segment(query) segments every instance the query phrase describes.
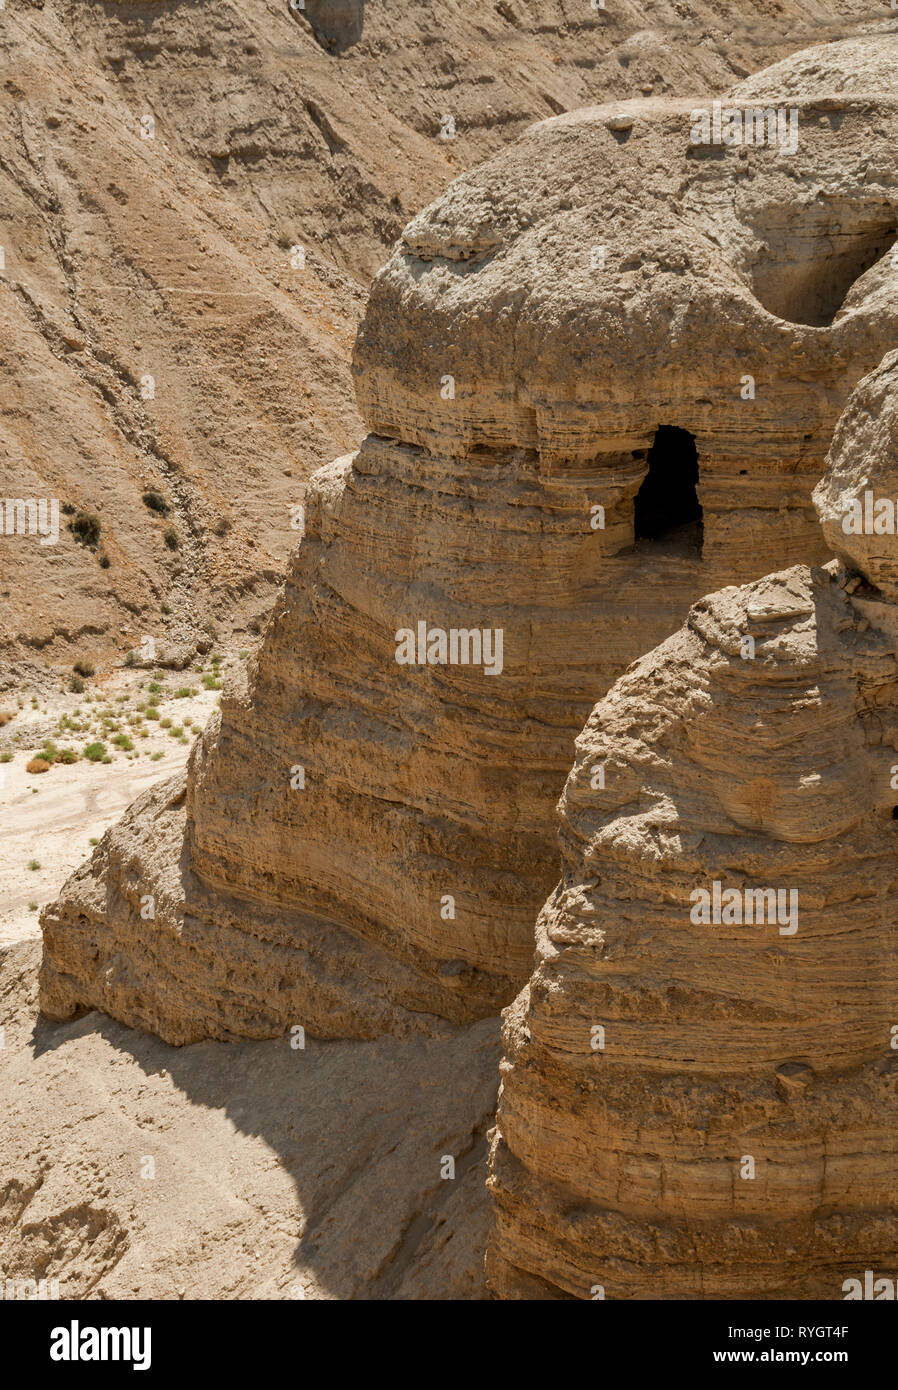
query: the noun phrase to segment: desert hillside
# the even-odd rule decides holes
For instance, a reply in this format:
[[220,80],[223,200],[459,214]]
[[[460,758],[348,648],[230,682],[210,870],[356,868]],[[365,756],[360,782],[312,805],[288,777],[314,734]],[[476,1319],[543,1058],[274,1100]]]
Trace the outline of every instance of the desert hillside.
[[0,284],[0,498],[56,500],[60,508],[58,544],[14,535],[0,546],[0,689],[84,658],[107,663],[151,635],[165,661],[184,662],[210,633],[259,628],[301,529],[305,482],[315,468],[361,439],[347,363],[368,284],[407,222],[459,173],[499,150],[535,120],[602,100],[722,89],[777,57],[870,20],[862,0],[770,6],[762,3],[626,4],[594,10],[586,0],[504,0],[494,5],[421,0],[402,6],[353,0],[228,0],[225,4],[10,0],[0,17],[4,79],[0,109],[0,242],[4,255]]
[[898,986],[893,863],[898,821],[898,299],[898,21],[856,0],[646,0],[410,0],[9,0],[1,8],[0,311],[0,1299],[127,1300],[838,1302],[898,1268],[895,1074]]

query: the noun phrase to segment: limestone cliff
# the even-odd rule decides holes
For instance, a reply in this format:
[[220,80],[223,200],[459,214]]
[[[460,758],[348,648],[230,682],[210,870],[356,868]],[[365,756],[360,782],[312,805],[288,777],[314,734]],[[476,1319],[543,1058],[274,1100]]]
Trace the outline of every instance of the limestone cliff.
[[[560,807],[563,877],[538,919],[536,971],[506,1016],[504,1075],[489,1178],[498,1216],[487,1266],[493,1291],[506,1298],[841,1298],[844,1280],[894,1268],[898,1253],[896,1054],[893,1035],[898,1004],[898,937],[895,925],[898,740],[898,611],[893,587],[895,534],[872,549],[838,526],[844,563],[792,568],[699,601],[678,633],[633,665],[594,709],[580,738]],[[858,386],[837,431],[818,501],[831,540],[859,482],[892,492],[898,431],[898,353]]]
[[[875,96],[884,49],[898,54],[898,40],[884,36],[830,53],[826,97],[811,89],[820,65],[813,52],[782,68],[782,96],[800,131],[797,146],[701,144],[699,102],[642,100],[543,121],[414,220],[375,284],[355,352],[357,395],[370,433],[360,449],[316,474],[307,503],[307,528],[245,690],[232,694],[192,759],[186,785],[162,787],[137,803],[44,915],[43,1010],[57,1018],[93,1006],[178,1043],[203,1037],[270,1036],[297,1022],[320,1036],[373,1036],[488,1016],[510,1001],[531,970],[534,916],[556,873],[552,807],[570,763],[570,742],[598,696],[637,654],[668,636],[701,593],[827,555],[809,500],[834,424],[852,386],[897,338],[889,248],[896,232],[895,106]],[[460,634],[481,654],[453,665],[450,644]],[[398,663],[404,632],[422,661]],[[801,293],[788,279],[799,246]],[[722,102],[740,110],[739,87]]]
[[[292,522],[311,472],[361,439],[348,362],[368,283],[407,222],[461,171],[494,154],[538,118],[624,95],[718,89],[811,41],[860,31],[870,20],[870,0],[784,0],[775,16],[762,0],[649,0],[595,9],[585,0],[500,0],[497,4],[356,0],[4,0],[0,7],[0,336],[0,499],[55,499],[64,512],[57,543],[42,547],[32,530],[10,534],[0,514],[0,690],[51,681],[78,658],[100,668],[151,635],[165,664],[183,664],[211,638],[258,627],[274,601],[297,535]],[[65,521],[83,510],[101,527],[98,546],[80,545]],[[156,493],[168,515],[144,504]]]

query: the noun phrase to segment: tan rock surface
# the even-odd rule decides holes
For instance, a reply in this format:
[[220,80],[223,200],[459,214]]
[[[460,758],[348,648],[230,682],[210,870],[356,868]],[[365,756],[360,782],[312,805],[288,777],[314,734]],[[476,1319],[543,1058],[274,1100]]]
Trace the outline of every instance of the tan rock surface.
[[[497,1020],[411,1042],[315,1043],[292,1050],[289,1037],[276,1042],[174,1048],[92,1014],[73,1024],[49,1024],[37,1017],[34,997],[39,947],[33,942],[0,949],[0,1008],[6,1031],[0,1058],[4,1121],[0,1145],[0,1274],[5,1279],[58,1279],[60,1299],[483,1299],[483,1254],[489,1217],[485,1185],[486,1129],[494,1106],[498,1039]],[[454,1178],[441,1176],[447,1156],[455,1159]]]
[[[461,169],[479,164],[540,118],[625,94],[718,90],[797,49],[866,28],[878,33],[891,27],[862,0],[788,0],[777,15],[761,0],[688,0],[674,8],[664,0],[630,0],[598,10],[561,0],[505,0],[489,6],[412,0],[398,9],[380,0],[309,0],[292,8],[286,0],[226,0],[212,7],[89,0],[76,5],[47,0],[38,12],[24,13],[5,32],[6,41],[66,52],[75,71],[92,69],[132,112],[153,114],[165,143],[192,164],[193,178],[217,184],[234,201],[291,239],[307,240],[336,264],[367,281],[408,220]],[[441,134],[445,114],[454,117],[454,137]]]
[[[361,437],[347,361],[366,282],[405,222],[457,172],[501,151],[536,118],[595,101],[612,103],[539,125],[415,219],[377,282],[354,362],[367,439],[311,483],[307,528],[246,681],[236,681],[184,772],[143,792],[45,914],[40,1018],[33,942],[1,950],[0,1270],[6,1278],[60,1278],[62,1298],[481,1298],[488,1221],[484,1135],[496,1098],[496,1011],[531,970],[534,915],[558,871],[551,812],[589,708],[629,661],[673,631],[701,593],[748,580],[696,605],[688,625],[629,672],[605,729],[589,723],[568,790],[564,885],[540,919],[537,976],[508,1012],[505,1092],[494,1166],[493,1291],[504,1297],[627,1297],[838,1296],[842,1276],[895,1265],[893,1053],[894,952],[888,907],[894,667],[889,546],[834,547],[876,579],[804,568],[833,552],[813,521],[809,493],[846,394],[894,341],[894,21],[872,20],[866,0],[762,4],[656,1],[573,17],[564,0],[504,0],[496,7],[310,0],[301,16],[277,0],[229,0],[213,7],[43,2],[0,15],[5,84],[1,303],[13,349],[1,353],[0,494],[54,493],[102,516],[98,553],[64,535],[56,552],[0,548],[0,688],[83,654],[104,659],[151,631],[182,664],[211,628],[256,627],[296,538],[289,519],[313,469]],[[689,114],[759,64],[866,22],[867,37],[797,55],[731,89],[724,103],[796,102],[802,131],[798,151],[689,148]],[[788,873],[800,892],[800,930],[683,926],[678,895],[713,862],[742,884]],[[888,488],[892,365],[885,363],[841,425],[821,503],[825,528],[839,526],[842,493],[862,490],[867,456]],[[418,621],[504,631],[504,670],[395,664],[395,629]],[[659,425],[695,434],[701,517],[638,491],[649,464],[689,469],[687,442]],[[19,831],[63,835],[63,821],[111,807],[48,796],[46,822],[24,807],[18,766],[11,780]],[[595,905],[623,924],[605,974],[595,972]],[[165,364],[153,401],[139,398],[148,353]],[[606,801],[595,801],[593,749],[606,755]],[[169,518],[146,511],[147,486],[165,494]],[[589,1048],[595,1021],[608,1030],[604,1054]],[[754,663],[736,656],[747,633],[758,640]],[[288,256],[299,242],[308,258],[299,280]],[[746,931],[773,941],[751,956]]]
[[[47,498],[100,517],[100,546],[87,551],[64,528],[58,546],[42,548],[33,536],[0,536],[0,688],[85,655],[104,663],[150,634],[176,658],[189,654],[211,624],[225,632],[254,624],[269,608],[297,533],[290,525],[310,472],[362,437],[347,371],[365,285],[406,222],[459,171],[494,153],[535,119],[590,102],[635,93],[716,89],[807,42],[870,23],[867,0],[805,0],[774,18],[763,0],[689,3],[673,14],[665,0],[596,12],[555,0],[509,0],[487,7],[419,0],[407,5],[317,0],[294,12],[284,0],[228,0],[212,5],[51,0],[10,2],[0,16],[0,51],[5,75],[0,95],[0,329],[0,499]],[[171,509],[167,522],[142,505],[145,492],[158,491]],[[441,138],[446,114],[455,120],[454,139]],[[292,265],[294,246],[306,255],[304,269]],[[177,551],[165,545],[169,527],[178,535]]]
[[[852,566],[796,567],[700,600],[676,635],[634,664],[596,707],[577,743],[576,759],[560,804],[563,878],[539,917],[535,974],[506,1015],[505,1060],[490,1178],[498,1218],[487,1261],[491,1288],[505,1298],[610,1298],[842,1298],[843,1280],[893,1268],[898,1254],[896,1056],[892,1036],[898,1000],[898,952],[894,920],[898,673],[894,595],[877,591],[881,561],[845,542]],[[818,498],[825,510],[848,479],[864,473],[887,489],[894,474],[898,353],[860,384],[842,418]]]
[[895,358],[890,355],[864,383],[864,391],[855,408],[840,420],[834,439],[827,472],[813,493],[825,537],[831,550],[848,564],[860,570],[882,597],[893,602],[898,598],[898,547],[896,543],[896,510],[898,502],[898,400],[895,390]]
[[[640,651],[673,631],[692,600],[723,583],[744,581],[794,561],[826,558],[809,494],[848,391],[894,341],[898,324],[887,248],[896,233],[895,107],[844,97],[839,65],[858,69],[858,50],[835,48],[829,81],[840,120],[818,96],[799,99],[799,149],[716,149],[690,143],[693,102],[630,102],[623,131],[614,106],[544,121],[418,217],[375,282],[354,357],[359,403],[371,432],[360,449],[316,474],[307,499],[307,529],[245,688],[225,701],[181,784],[144,797],[46,913],[42,1006],[56,1018],[94,1006],[173,1041],[274,1034],[299,1021],[319,1036],[372,1036],[488,1016],[510,1000],[531,969],[533,917],[555,874],[552,805],[569,762],[571,740],[598,694]],[[443,630],[502,630],[502,672],[471,665],[397,665],[397,632],[425,623]],[[825,288],[828,323],[786,320],[767,311],[751,291],[762,265],[767,298],[797,245],[809,252],[804,301],[789,313],[819,320]],[[655,499],[655,517],[683,522],[659,537],[639,519],[645,478],[677,474],[680,488]],[[681,450],[692,435],[698,452],[696,488]],[[602,238],[606,268],[590,268],[590,249]],[[823,231],[838,224],[845,236],[834,253]],[[152,925],[139,916],[144,896],[156,899]]]
[[[72,81],[69,56],[54,49],[24,54],[21,45],[2,109],[5,157],[0,175],[4,269],[0,275],[0,317],[4,347],[0,363],[0,498],[54,499],[60,509],[58,544],[19,532],[0,536],[0,686],[7,687],[26,669],[123,651],[150,634],[164,656],[190,655],[209,627],[242,625],[268,610],[286,553],[298,539],[290,519],[312,469],[359,436],[360,427],[344,365],[361,301],[360,287],[312,251],[304,270],[294,270],[267,228],[210,183],[196,182],[192,167],[161,138],[142,140],[139,118],[89,65]],[[68,526],[82,510],[99,518],[97,547],[79,545]],[[167,514],[149,509],[142,498],[157,493]],[[6,9],[2,28],[23,22]]]

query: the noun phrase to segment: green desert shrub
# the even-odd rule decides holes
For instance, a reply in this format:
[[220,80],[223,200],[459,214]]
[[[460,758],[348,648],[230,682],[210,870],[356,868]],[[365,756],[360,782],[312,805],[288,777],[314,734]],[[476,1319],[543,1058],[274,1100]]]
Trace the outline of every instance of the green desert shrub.
[[165,516],[169,514],[170,508],[162,494],[155,490],[149,490],[142,495],[142,499],[145,505],[152,511],[160,515]]
[[76,538],[80,543],[90,547],[95,547],[99,540],[101,532],[101,524],[100,519],[95,513],[83,510],[76,514],[71,524],[71,529]]

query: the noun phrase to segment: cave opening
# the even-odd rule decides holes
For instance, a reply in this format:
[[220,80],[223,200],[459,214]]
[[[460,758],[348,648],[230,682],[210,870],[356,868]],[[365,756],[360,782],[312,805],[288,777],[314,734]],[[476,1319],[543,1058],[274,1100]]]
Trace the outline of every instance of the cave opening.
[[769,312],[786,321],[820,327],[832,325],[855,283],[895,245],[898,233],[893,210],[862,212],[843,207],[825,216],[825,205],[803,237],[794,235],[785,242],[771,233],[764,237],[765,255],[752,269],[752,288],[756,298]]
[[662,425],[657,430],[647,458],[648,470],[635,498],[634,515],[635,540],[668,541],[676,539],[701,549],[703,534],[702,509],[697,493],[699,474],[697,449],[694,436],[684,428]]

